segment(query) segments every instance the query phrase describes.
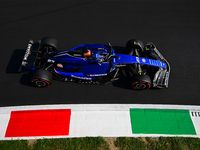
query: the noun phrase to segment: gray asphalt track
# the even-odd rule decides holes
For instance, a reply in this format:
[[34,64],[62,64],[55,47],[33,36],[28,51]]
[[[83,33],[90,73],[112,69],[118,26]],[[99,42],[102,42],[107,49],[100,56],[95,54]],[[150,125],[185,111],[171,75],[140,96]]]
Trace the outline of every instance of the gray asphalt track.
[[[1,53],[0,58],[0,89],[1,97],[0,106],[34,105],[35,104],[79,104],[88,103],[93,104],[112,103],[153,104],[175,104],[200,105],[200,92],[199,88],[200,84],[200,52],[199,48],[200,38],[200,1],[172,0],[168,1],[162,0],[132,0],[128,1],[124,0],[58,0],[47,0],[43,1],[39,0],[22,0],[18,1],[10,0],[1,0],[0,11],[0,49]],[[124,47],[126,42],[130,39],[135,38],[139,39],[146,43],[149,41],[153,42],[171,65],[171,73],[169,85],[169,89],[155,90],[136,92],[129,89],[124,81],[116,84],[98,85],[84,85],[54,81],[50,88],[41,89],[30,86],[29,77],[29,73],[20,73],[18,69],[29,39],[40,39],[45,36],[50,36],[56,38],[59,42],[59,50],[68,49],[81,44],[88,43],[95,43],[106,44],[109,40],[113,46]]]

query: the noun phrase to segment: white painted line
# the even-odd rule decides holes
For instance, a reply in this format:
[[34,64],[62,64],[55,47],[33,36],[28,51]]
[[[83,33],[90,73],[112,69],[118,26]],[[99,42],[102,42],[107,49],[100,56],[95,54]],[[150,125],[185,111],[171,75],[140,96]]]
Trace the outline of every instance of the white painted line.
[[0,107],[0,114],[9,113],[12,111],[19,110],[32,110],[51,109],[71,109],[74,111],[86,111],[84,110],[90,111],[94,110],[95,111],[127,111],[131,108],[138,108],[149,109],[147,108],[154,109],[178,109],[200,111],[200,106],[184,105],[167,105],[155,104],[157,105],[149,104],[61,104],[59,105],[36,105],[20,106],[4,107]]

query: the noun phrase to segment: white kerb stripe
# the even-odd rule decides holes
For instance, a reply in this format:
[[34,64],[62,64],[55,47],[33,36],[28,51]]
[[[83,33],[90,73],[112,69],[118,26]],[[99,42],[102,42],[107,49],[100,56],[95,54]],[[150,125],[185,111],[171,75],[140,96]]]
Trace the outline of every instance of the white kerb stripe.
[[79,137],[92,136],[102,136],[106,137],[121,136],[125,136],[132,135],[131,125],[130,120],[130,115],[129,111],[76,111],[72,111],[71,116],[70,129],[69,136]]
[[1,119],[0,124],[0,139],[4,139],[5,137],[5,135],[8,123],[10,118],[10,114],[0,114],[0,121]]
[[[191,118],[196,131],[196,133],[199,137],[200,133],[200,116],[198,116],[198,113],[200,113],[199,111],[194,111],[190,110],[189,113],[190,111],[190,116]],[[193,112],[193,116],[192,114]],[[195,113],[196,113],[196,114],[195,115]]]

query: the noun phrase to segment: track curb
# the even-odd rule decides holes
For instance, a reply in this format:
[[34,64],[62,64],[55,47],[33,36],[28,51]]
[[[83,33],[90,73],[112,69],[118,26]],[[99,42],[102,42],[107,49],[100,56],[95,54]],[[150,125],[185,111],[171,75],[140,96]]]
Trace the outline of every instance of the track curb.
[[[65,105],[40,105],[24,106],[2,107],[0,109],[0,140],[22,139],[26,139],[30,140],[30,139],[53,138],[60,138],[83,137],[95,137],[99,136],[106,137],[159,137],[161,136],[166,137],[170,136],[171,137],[181,136],[182,137],[200,137],[200,106],[182,105],[154,105],[132,104],[67,104]],[[47,134],[36,136],[31,135],[13,136],[12,135],[6,137],[6,133],[8,132],[8,125],[12,120],[11,114],[14,112],[32,111],[51,110],[67,110],[65,109],[71,110],[69,128],[69,133],[64,135],[60,135],[56,134],[52,135],[45,135]],[[132,129],[133,125],[132,123],[131,125],[130,109],[139,109],[144,110],[148,109],[157,110],[188,110],[188,115],[191,119],[192,124],[195,130],[195,134],[183,134],[185,133],[177,134],[167,134],[157,133],[153,134],[143,133],[133,133]],[[20,122],[23,127],[25,123]],[[18,128],[19,130],[23,128]]]

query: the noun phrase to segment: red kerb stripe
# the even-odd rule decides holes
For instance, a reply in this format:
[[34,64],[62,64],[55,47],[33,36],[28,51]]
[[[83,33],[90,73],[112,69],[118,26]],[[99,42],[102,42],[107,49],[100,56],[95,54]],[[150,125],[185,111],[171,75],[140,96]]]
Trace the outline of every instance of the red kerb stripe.
[[18,137],[37,136],[50,136],[69,135],[70,119],[71,113],[71,109],[51,109],[49,110],[36,110],[16,111],[12,111],[6,132],[5,137]]

